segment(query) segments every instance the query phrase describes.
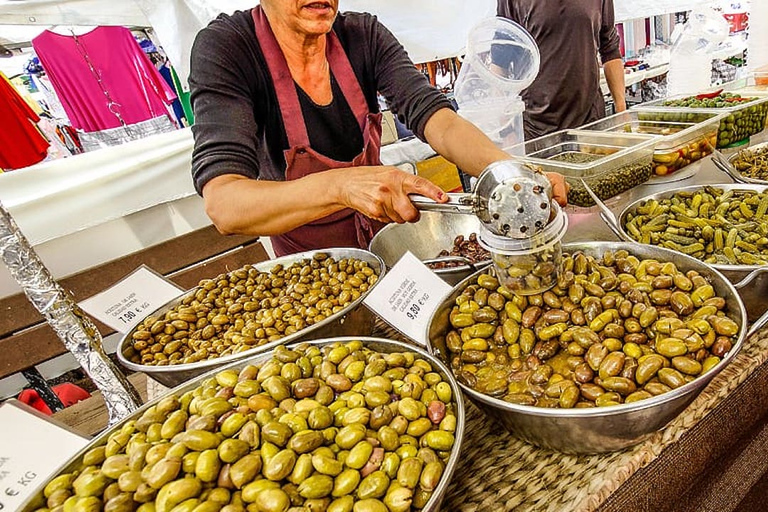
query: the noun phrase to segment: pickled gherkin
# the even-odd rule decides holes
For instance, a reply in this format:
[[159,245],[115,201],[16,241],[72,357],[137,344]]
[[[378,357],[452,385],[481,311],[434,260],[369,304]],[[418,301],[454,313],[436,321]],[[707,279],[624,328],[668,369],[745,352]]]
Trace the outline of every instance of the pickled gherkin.
[[[129,420],[70,465],[68,472],[52,476],[41,495],[47,508],[27,508],[39,512],[74,506],[73,510],[152,510],[158,512],[237,510],[284,511],[291,507],[303,510],[389,510],[418,510],[435,500],[409,501],[414,491],[431,491],[450,473],[445,469],[461,433],[457,432],[457,397],[442,368],[416,352],[377,352],[358,340],[323,344],[303,344],[275,349],[272,358],[259,365],[242,364],[202,380],[181,396],[169,395]],[[359,365],[351,387],[338,378]],[[370,403],[369,396],[378,392],[386,397],[385,404]],[[227,393],[237,386],[248,388],[248,393]],[[399,480],[413,482],[413,488],[403,487]],[[147,433],[158,431],[154,442]]]
[[666,198],[643,201],[623,218],[624,231],[632,238],[641,243],[661,246],[690,255],[709,264],[752,265],[768,265],[768,218],[765,214],[768,209],[768,193],[749,190],[725,190],[711,186],[705,186],[697,191],[680,191]]

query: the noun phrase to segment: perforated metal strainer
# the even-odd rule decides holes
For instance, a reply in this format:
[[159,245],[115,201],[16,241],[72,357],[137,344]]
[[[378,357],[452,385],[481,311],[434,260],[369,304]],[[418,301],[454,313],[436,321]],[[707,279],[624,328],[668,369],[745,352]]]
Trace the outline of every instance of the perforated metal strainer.
[[529,238],[547,226],[551,213],[552,190],[549,181],[541,171],[533,167],[510,160],[494,162],[486,168],[478,179],[471,193],[449,194],[449,201],[445,203],[437,203],[423,196],[413,195],[409,197],[417,208],[424,211],[437,211],[447,213],[473,214],[494,234],[518,239]]

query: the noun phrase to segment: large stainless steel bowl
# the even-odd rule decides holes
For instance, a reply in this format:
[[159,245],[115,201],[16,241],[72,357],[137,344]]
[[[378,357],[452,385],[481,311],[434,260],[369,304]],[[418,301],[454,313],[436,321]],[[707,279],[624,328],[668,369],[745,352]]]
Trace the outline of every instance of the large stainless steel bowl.
[[[296,341],[316,339],[332,336],[351,335],[369,335],[373,332],[374,318],[372,313],[361,303],[374,286],[356,300],[340,311],[319,322],[278,340],[264,344],[242,352],[214,359],[205,360],[193,363],[163,366],[154,366],[134,363],[127,358],[124,352],[130,345],[135,328],[124,335],[118,344],[117,355],[119,362],[128,369],[145,373],[165,386],[173,387],[214,368],[264,352],[268,352],[279,345]],[[345,258],[354,258],[366,262],[376,271],[380,279],[385,274],[386,268],[382,259],[366,250],[351,248],[334,248],[294,254],[252,265],[261,272],[269,272],[275,265],[280,264],[286,267],[304,259],[311,259],[315,253],[324,253],[337,260]],[[194,294],[198,288],[190,290],[151,313],[147,316],[160,317],[179,304],[187,297]]]
[[[369,245],[369,250],[382,258],[389,269],[408,251],[422,261],[435,259],[442,250],[450,250],[457,235],[468,237],[472,233],[478,233],[481,224],[478,218],[473,215],[432,212],[421,212],[420,221],[415,223],[393,224],[386,226],[376,234]],[[464,264],[454,267],[433,270],[438,275],[449,284],[454,285],[469,275],[491,264],[491,259],[474,264]]]
[[[745,265],[711,264],[715,268],[733,283],[738,290],[746,307],[749,319],[756,320],[766,309],[768,302],[764,299],[768,293],[768,265]],[[694,192],[702,190],[705,186],[727,190],[763,192],[768,191],[768,184],[759,185],[755,184],[729,184],[717,184],[697,185],[674,189],[649,195],[635,201],[624,208],[617,220],[617,225],[602,216],[614,233],[623,240],[639,245],[641,244],[633,239],[624,228],[625,222],[629,214],[635,211],[641,203],[651,200],[665,199],[681,192]]]
[[[457,423],[455,433],[455,442],[439,483],[423,510],[427,512],[437,512],[449,486],[451,477],[457,465],[465,429],[465,411],[460,388],[449,369],[439,360],[422,349],[409,344],[381,338],[350,336],[315,340],[306,342],[313,345],[323,346],[338,342],[361,340],[367,348],[384,353],[409,351],[416,353],[430,363],[435,371],[450,385],[455,401]],[[91,449],[106,444],[108,437],[114,432],[118,431],[128,422],[137,419],[150,407],[156,404],[165,397],[174,394],[178,396],[193,389],[206,379],[225,369],[237,369],[249,364],[261,364],[273,357],[271,352],[251,356],[243,360],[234,362],[224,367],[214,369],[169,391],[149,402],[116,424],[106,429],[58,469],[49,480],[60,474],[73,471],[81,468],[83,455]],[[40,507],[42,491],[47,482],[43,482],[19,510],[25,512],[31,512]]]
[[[465,394],[483,411],[501,423],[511,432],[522,439],[542,447],[570,453],[597,453],[617,450],[639,443],[677,416],[732,359],[741,348],[747,334],[746,313],[740,297],[733,286],[722,274],[694,258],[663,248],[617,242],[598,242],[586,244],[568,244],[563,247],[563,252],[583,251],[587,255],[601,256],[607,251],[625,249],[639,258],[673,262],[682,270],[696,270],[710,280],[718,295],[726,299],[728,315],[739,324],[740,329],[737,341],[727,355],[710,371],[679,388],[655,397],[633,403],[601,408],[573,409],[551,409],[513,404],[475,391],[460,383]],[[449,315],[455,300],[480,272],[455,287],[452,293],[444,300],[430,319],[427,334],[432,353],[447,362],[449,357],[445,338],[450,329]]]

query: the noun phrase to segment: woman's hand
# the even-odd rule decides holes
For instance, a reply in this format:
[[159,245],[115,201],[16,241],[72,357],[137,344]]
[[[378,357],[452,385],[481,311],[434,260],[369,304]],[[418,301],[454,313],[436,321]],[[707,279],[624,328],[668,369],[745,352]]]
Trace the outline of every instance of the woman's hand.
[[332,170],[337,186],[338,201],[346,207],[352,208],[377,221],[402,223],[418,221],[420,213],[408,197],[409,194],[420,194],[441,203],[448,200],[447,194],[427,179],[404,172],[392,166],[379,166],[375,167],[360,167]]
[[566,206],[567,202],[567,196],[570,186],[566,181],[563,175],[558,173],[545,173],[552,187],[553,194],[553,198],[557,201],[560,206]]

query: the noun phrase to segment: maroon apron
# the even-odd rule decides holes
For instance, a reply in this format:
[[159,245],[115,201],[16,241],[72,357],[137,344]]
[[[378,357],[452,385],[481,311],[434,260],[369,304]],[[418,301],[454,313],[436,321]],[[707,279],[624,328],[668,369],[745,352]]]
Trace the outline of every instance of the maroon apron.
[[[295,180],[311,174],[337,168],[380,165],[381,129],[382,113],[370,113],[364,95],[347,57],[335,33],[331,30],[326,37],[326,56],[333,74],[362,131],[364,142],[363,150],[350,162],[337,161],[320,154],[311,148],[295,84],[286,61],[262,8],[258,6],[252,10],[257,39],[264,55],[274,86],[283,122],[287,136],[289,149],[284,151],[286,163],[286,180]],[[299,227],[284,234],[271,237],[273,248],[277,256],[310,250],[333,247],[350,247],[367,248],[373,236],[384,224],[369,218],[354,210],[347,208]]]

